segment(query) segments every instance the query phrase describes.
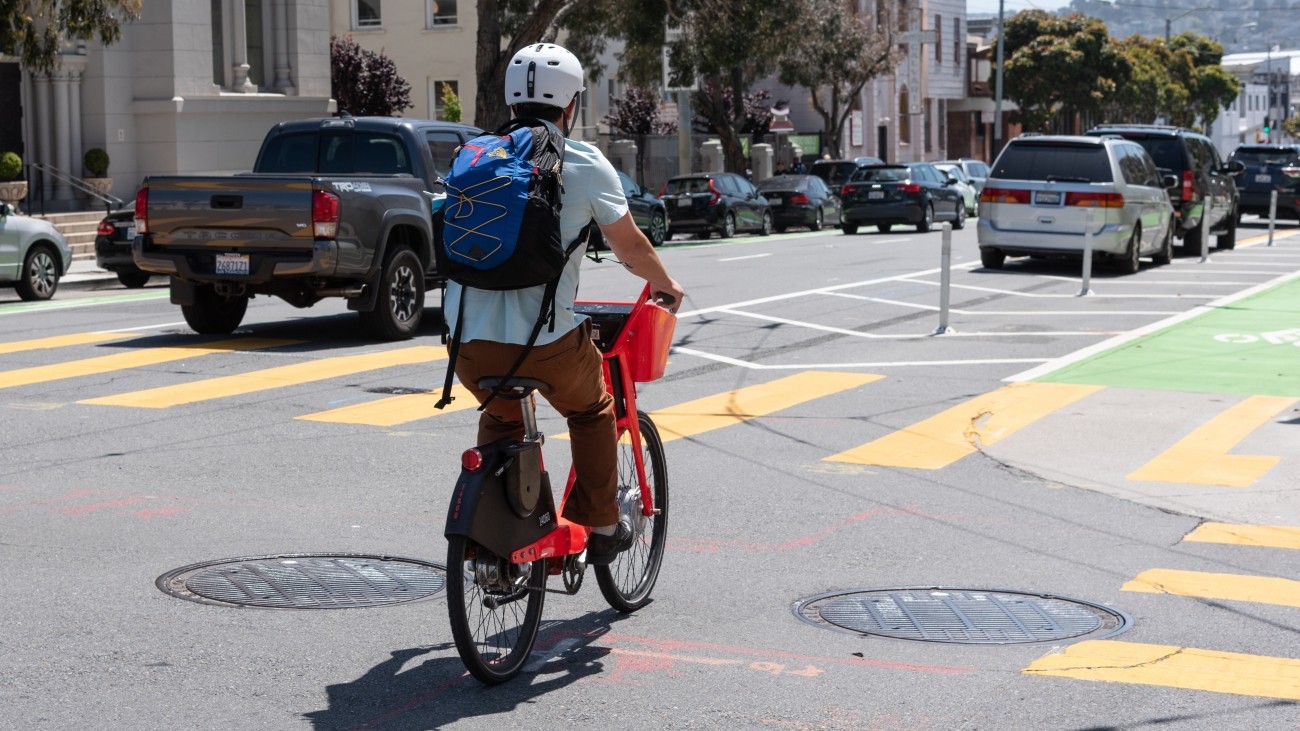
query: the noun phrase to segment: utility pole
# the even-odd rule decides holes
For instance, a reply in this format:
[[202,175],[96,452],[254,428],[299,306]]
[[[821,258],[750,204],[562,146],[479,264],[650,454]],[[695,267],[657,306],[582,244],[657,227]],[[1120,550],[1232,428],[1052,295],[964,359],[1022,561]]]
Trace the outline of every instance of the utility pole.
[[993,148],[990,155],[990,164],[994,161],[1001,149],[1002,135],[1003,68],[1004,62],[1004,42],[1005,30],[1004,26],[1005,0],[999,0],[998,31],[996,54],[995,87],[995,107],[993,137]]

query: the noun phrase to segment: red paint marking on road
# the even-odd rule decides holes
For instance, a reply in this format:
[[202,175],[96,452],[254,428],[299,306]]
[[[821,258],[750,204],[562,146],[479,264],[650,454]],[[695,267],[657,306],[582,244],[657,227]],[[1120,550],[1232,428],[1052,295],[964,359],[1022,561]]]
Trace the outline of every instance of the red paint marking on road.
[[91,513],[109,509],[134,505],[146,500],[147,498],[140,496],[113,500],[83,505],[54,508],[51,510],[78,516],[83,516]]
[[0,491],[8,491],[12,490],[14,491],[23,490],[24,488],[18,486],[14,486],[0,485]]
[[128,511],[126,514],[143,519],[148,520],[158,517],[173,517],[180,514],[191,512],[193,508],[177,506],[168,506],[135,511]]
[[97,494],[95,490],[79,490],[57,497],[11,506],[0,510],[0,514],[5,514],[17,512],[33,508],[41,507],[64,501],[77,499]]

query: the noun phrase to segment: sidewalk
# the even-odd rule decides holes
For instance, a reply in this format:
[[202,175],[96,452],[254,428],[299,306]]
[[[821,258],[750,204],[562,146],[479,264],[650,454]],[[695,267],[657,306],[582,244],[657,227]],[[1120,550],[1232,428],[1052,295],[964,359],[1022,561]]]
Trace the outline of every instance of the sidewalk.
[[74,289],[81,290],[107,288],[127,289],[118,282],[117,274],[98,268],[93,257],[84,259],[74,259],[67,274],[59,282],[60,289]]

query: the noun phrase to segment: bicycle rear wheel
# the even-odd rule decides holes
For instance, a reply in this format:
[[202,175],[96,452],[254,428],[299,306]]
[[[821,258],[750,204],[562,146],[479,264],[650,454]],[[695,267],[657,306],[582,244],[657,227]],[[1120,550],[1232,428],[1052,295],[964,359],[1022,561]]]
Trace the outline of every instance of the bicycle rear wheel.
[[661,566],[665,548],[669,502],[665,455],[661,438],[648,414],[639,411],[638,419],[646,477],[652,493],[656,515],[643,516],[643,505],[631,440],[626,435],[619,441],[618,476],[618,497],[623,515],[630,515],[636,539],[631,548],[617,556],[611,565],[593,567],[601,592],[611,607],[627,614],[646,605]]
[[473,676],[485,684],[494,685],[507,681],[519,673],[528,657],[540,627],[547,575],[544,563],[514,564],[495,555],[461,535],[448,538],[447,583],[447,599],[450,623],[457,650],[465,666]]

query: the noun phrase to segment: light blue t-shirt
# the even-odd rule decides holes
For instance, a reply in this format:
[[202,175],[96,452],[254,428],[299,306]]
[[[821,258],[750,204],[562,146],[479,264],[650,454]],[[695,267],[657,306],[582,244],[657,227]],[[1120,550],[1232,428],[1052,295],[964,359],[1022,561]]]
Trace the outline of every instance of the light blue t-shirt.
[[[561,241],[566,247],[576,239],[583,228],[592,220],[601,225],[613,224],[629,210],[615,169],[598,149],[584,142],[567,139],[562,176]],[[482,340],[525,345],[539,314],[545,285],[520,290],[494,291],[465,287],[465,319],[460,337],[460,341]],[[579,272],[586,248],[585,243],[575,250],[565,268],[557,288],[554,329],[543,325],[536,342],[538,346],[556,341],[576,327],[585,317],[574,316],[573,309],[579,281]],[[448,281],[444,309],[449,330],[453,333],[460,315],[461,285]]]

